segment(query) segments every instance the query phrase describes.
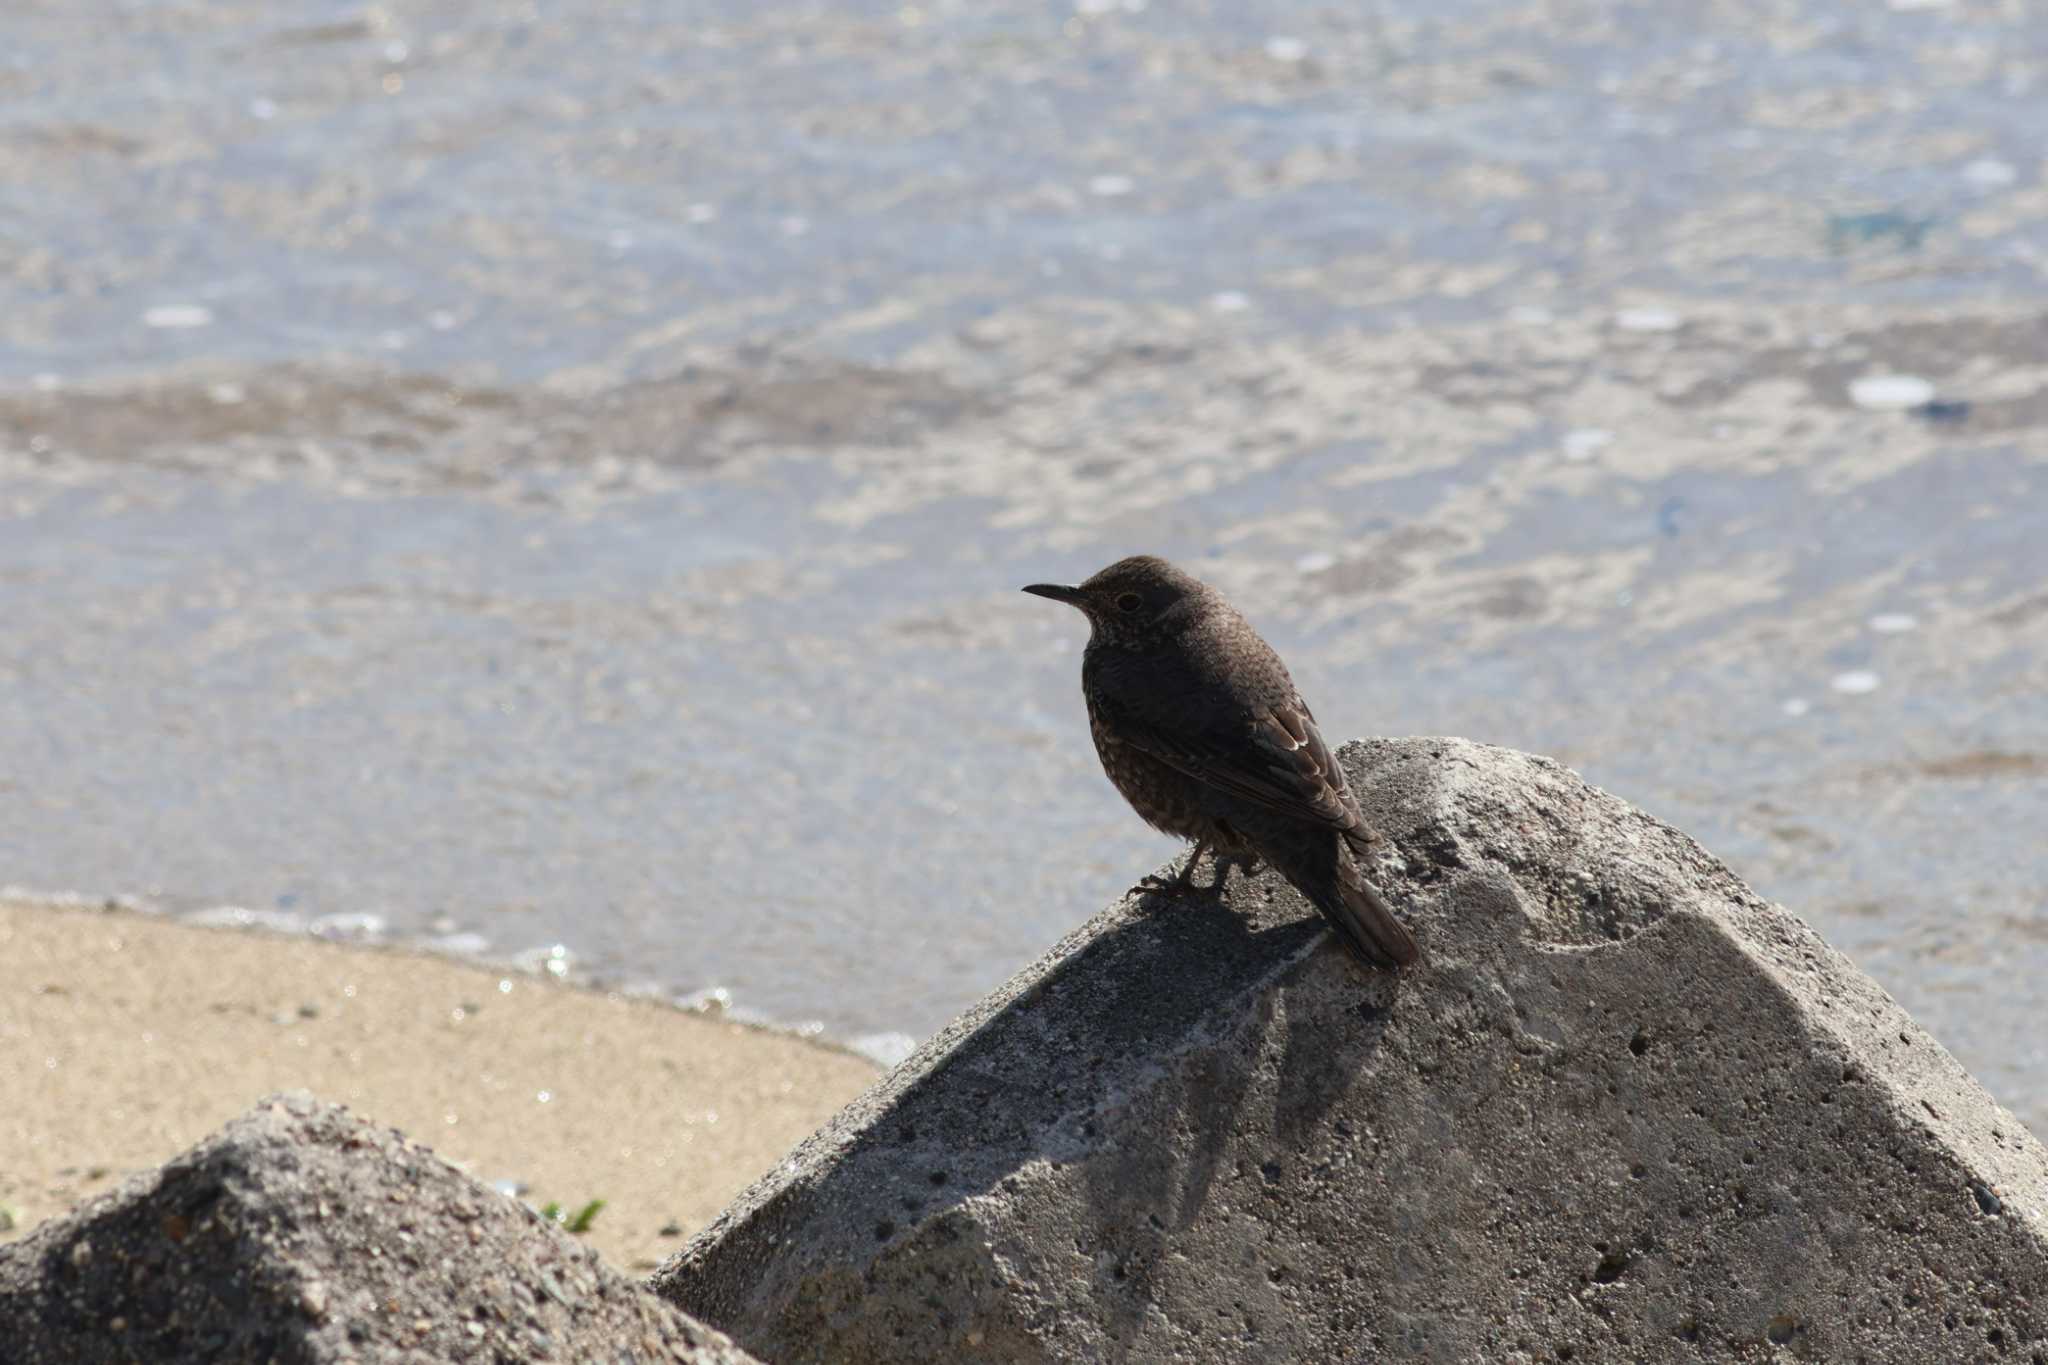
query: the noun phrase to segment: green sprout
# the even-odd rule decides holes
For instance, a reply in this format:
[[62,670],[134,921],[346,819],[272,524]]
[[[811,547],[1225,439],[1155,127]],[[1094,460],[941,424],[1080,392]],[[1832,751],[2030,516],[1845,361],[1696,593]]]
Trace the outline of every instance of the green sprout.
[[594,1223],[598,1215],[606,1206],[608,1201],[598,1198],[588,1202],[572,1214],[566,1214],[560,1202],[552,1200],[540,1206],[539,1213],[543,1218],[561,1225],[572,1234],[580,1235],[587,1232]]

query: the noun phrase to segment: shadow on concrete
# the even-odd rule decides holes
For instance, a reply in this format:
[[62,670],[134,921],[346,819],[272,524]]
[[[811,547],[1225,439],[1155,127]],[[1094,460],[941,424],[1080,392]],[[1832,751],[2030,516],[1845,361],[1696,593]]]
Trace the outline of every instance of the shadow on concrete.
[[[1219,1183],[1270,1178],[1270,1172],[1222,1170],[1233,1132],[1245,1124],[1272,1125],[1291,1146],[1321,1122],[1377,1048],[1400,984],[1397,976],[1360,967],[1317,915],[1271,875],[1183,886],[1154,881],[1134,890],[1125,915],[1067,953],[1055,968],[959,1037],[940,1060],[871,1113],[854,1149],[832,1164],[809,1198],[845,1208],[893,1208],[901,1214],[873,1222],[876,1241],[932,1235],[951,1208],[1013,1182],[1032,1164],[1083,1162],[1086,1194],[1098,1213],[1091,1241],[1074,1247],[1117,1320],[1115,1337],[1129,1341],[1155,1297],[1154,1273],[1178,1235],[1195,1224]],[[1300,994],[1328,1000],[1331,968],[1357,982],[1353,1008],[1368,1027],[1333,1031],[1288,1006],[1293,982],[1322,953],[1331,956]],[[1262,1065],[1280,1071],[1274,1114],[1243,1115],[1243,1099]],[[1120,1149],[1106,1144],[1114,1131],[1179,1134],[1182,1140]],[[1251,1047],[1218,1047],[1221,1031],[1269,1034]],[[1130,1105],[1149,1111],[1143,1124],[1103,1122]],[[1292,905],[1306,912],[1282,919]]]

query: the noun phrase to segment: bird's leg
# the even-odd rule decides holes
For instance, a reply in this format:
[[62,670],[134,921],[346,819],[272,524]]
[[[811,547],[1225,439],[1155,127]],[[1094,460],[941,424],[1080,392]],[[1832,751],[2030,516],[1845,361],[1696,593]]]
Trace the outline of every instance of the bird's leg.
[[1230,824],[1219,820],[1215,826],[1215,832],[1207,842],[1214,854],[1214,871],[1210,888],[1219,894],[1224,890],[1230,870],[1234,865],[1246,878],[1256,873],[1261,863],[1261,858],[1255,846]]
[[1234,849],[1217,854],[1214,885],[1220,888],[1226,880],[1229,870],[1233,867],[1246,877],[1255,875],[1263,863],[1258,853],[1245,850]]
[[[1193,875],[1204,854],[1212,849],[1212,841],[1204,839],[1196,842],[1192,851],[1178,873],[1170,877],[1156,873],[1150,874],[1140,882],[1140,886],[1147,890],[1180,894],[1194,891]],[[1218,875],[1221,876],[1221,863],[1218,862]]]

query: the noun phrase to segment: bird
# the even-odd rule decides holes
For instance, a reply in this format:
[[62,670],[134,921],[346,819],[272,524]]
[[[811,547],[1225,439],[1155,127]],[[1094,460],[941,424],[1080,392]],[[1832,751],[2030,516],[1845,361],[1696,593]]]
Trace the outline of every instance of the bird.
[[1368,823],[1281,658],[1219,591],[1155,555],[1121,558],[1077,585],[1034,583],[1021,590],[1080,609],[1092,628],[1082,664],[1082,686],[1095,747],[1107,777],[1140,817],[1162,832],[1194,842],[1194,850],[1175,882],[1186,886],[1205,851],[1217,856],[1217,883],[1227,874],[1224,858],[1252,868],[1268,862],[1318,909],[1358,958],[1371,967],[1405,967],[1420,961],[1419,945],[1359,867],[1384,840]]

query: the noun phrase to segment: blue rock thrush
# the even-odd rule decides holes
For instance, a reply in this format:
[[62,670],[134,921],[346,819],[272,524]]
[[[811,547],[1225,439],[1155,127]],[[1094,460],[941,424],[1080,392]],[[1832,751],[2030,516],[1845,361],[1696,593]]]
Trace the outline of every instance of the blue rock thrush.
[[1107,776],[1138,814],[1157,829],[1196,843],[1180,881],[1185,882],[1206,850],[1248,863],[1268,862],[1319,909],[1359,958],[1374,966],[1406,966],[1419,960],[1419,946],[1359,868],[1381,838],[1368,824],[1279,656],[1217,591],[1156,556],[1136,556],[1114,563],[1077,586],[1033,584],[1024,591],[1073,605],[1092,625],[1081,676],[1093,737]]

